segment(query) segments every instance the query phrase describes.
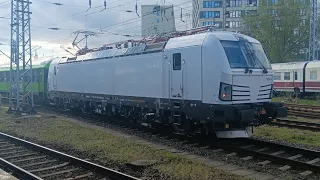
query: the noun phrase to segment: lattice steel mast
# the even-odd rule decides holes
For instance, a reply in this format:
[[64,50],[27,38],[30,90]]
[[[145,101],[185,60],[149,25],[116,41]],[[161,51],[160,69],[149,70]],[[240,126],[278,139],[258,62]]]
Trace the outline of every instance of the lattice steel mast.
[[310,61],[314,60],[318,58],[318,31],[318,13],[317,4],[317,0],[310,0],[310,28],[309,45],[309,56],[308,60]]
[[33,90],[32,83],[33,85],[32,60],[31,38],[30,19],[30,6],[31,2],[28,0],[11,0],[11,49],[10,74],[9,112],[14,113],[20,114],[22,111],[30,113],[35,113],[34,107]]

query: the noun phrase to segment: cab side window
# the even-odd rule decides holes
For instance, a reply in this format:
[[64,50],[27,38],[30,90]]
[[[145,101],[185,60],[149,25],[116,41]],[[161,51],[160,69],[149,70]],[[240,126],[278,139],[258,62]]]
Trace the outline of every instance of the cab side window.
[[181,70],[181,53],[176,53],[174,54],[173,55],[173,70]]
[[290,80],[290,72],[285,72],[284,75],[284,80]]
[[56,72],[57,70],[55,65],[54,70],[54,75],[56,75]]

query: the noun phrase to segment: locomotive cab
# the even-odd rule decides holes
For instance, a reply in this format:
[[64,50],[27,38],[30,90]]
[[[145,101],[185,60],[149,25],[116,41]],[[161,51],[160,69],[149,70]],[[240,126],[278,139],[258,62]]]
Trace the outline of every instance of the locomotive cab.
[[203,103],[211,104],[212,109],[211,114],[213,123],[215,128],[224,129],[221,131],[215,131],[217,136],[224,137],[242,136],[245,137],[250,136],[250,132],[243,127],[257,126],[266,123],[275,118],[287,116],[287,109],[280,103],[275,103],[271,102],[273,87],[273,72],[271,66],[260,42],[250,37],[244,35],[221,32],[216,32],[214,36],[208,35],[203,45],[202,59],[204,74],[213,74],[211,77],[203,76],[203,89],[211,89],[212,91],[203,93]]

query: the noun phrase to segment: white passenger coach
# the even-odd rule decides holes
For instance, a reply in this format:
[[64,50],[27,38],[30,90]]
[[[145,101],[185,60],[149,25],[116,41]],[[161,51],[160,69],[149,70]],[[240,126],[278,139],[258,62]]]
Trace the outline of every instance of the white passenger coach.
[[297,94],[305,94],[320,93],[320,61],[316,60],[315,61],[301,62],[278,63],[272,64],[272,68],[274,72],[274,91],[279,92],[294,92]]
[[74,109],[80,109],[84,112],[97,113],[108,115],[120,115],[133,122],[148,126],[163,125],[169,126],[179,133],[201,132],[208,134],[214,134],[220,138],[249,137],[252,133],[252,126],[259,125],[273,118],[286,116],[287,112],[281,103],[271,103],[273,80],[273,73],[269,62],[260,43],[253,38],[240,34],[228,32],[201,32],[203,33],[171,37],[163,41],[143,42],[127,48],[109,48],[92,52],[79,56],[74,60],[59,59],[52,62],[49,70],[48,83],[48,92],[50,101],[57,106],[62,106]]

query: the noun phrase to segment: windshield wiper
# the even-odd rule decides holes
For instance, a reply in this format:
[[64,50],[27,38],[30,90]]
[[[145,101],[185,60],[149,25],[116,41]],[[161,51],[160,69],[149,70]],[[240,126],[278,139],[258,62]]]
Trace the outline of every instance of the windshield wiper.
[[247,64],[247,66],[245,68],[245,74],[250,73],[248,72],[252,73],[252,71],[249,66],[249,64],[252,64],[253,63],[251,58],[250,60],[246,59],[248,58],[248,54],[249,54],[248,50],[245,45],[244,48],[241,48],[241,44],[241,43],[245,43],[246,42],[241,42],[240,40],[239,46],[240,44],[240,49],[241,49],[244,51],[245,55],[245,57],[244,57]]
[[249,53],[254,63],[257,64],[258,61],[259,65],[259,66],[263,68],[263,73],[266,74],[268,73],[268,70],[267,69],[260,61],[256,56],[256,55],[248,46],[247,42],[244,42],[246,50],[248,51],[248,55]]
[[251,52],[252,57],[255,59],[255,62],[258,62],[261,68],[262,66],[263,70],[263,73],[266,74],[268,73],[268,70],[267,69],[260,61],[256,56],[254,52]]

